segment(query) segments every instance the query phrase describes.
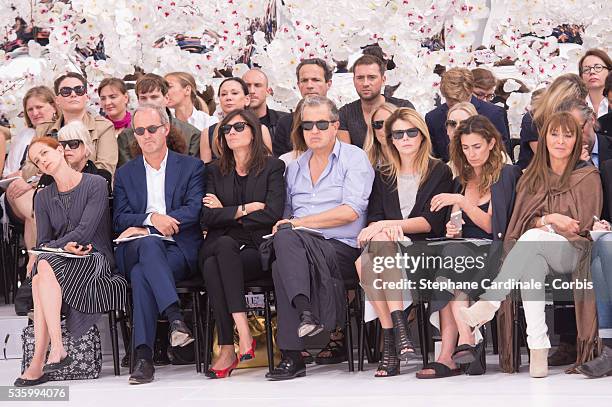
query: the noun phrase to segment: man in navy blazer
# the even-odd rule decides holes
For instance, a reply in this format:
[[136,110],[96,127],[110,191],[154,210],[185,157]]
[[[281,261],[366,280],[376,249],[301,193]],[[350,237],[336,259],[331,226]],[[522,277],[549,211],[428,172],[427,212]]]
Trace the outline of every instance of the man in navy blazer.
[[510,137],[508,125],[505,119],[505,113],[504,109],[491,103],[479,99],[473,96],[473,77],[471,71],[465,68],[452,68],[443,74],[440,86],[440,90],[447,103],[445,103],[426,114],[425,119],[431,138],[434,156],[448,163],[449,157],[448,149],[449,141],[446,128],[446,121],[449,108],[455,104],[461,102],[469,102],[473,104],[479,114],[488,118],[501,134],[508,154],[511,154]]
[[198,159],[170,151],[167,146],[167,139],[181,136],[170,132],[169,118],[164,108],[153,105],[140,105],[132,117],[132,125],[141,154],[118,169],[115,176],[113,225],[115,232],[120,234],[119,239],[134,236],[144,236],[138,239],[120,243],[115,253],[119,270],[130,281],[133,293],[135,368],[129,380],[131,384],[149,383],[153,380],[154,371],[152,358],[157,318],[160,313],[167,318],[170,324],[170,345],[175,346],[184,346],[192,342],[191,332],[184,322],[178,303],[175,282],[185,279],[197,271],[197,255],[202,239],[199,218],[205,188],[204,164]]

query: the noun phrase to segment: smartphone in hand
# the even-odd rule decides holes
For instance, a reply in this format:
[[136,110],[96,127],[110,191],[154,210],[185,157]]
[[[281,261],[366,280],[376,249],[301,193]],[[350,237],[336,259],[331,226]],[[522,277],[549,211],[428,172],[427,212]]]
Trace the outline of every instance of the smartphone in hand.
[[451,214],[450,222],[459,230],[463,229],[462,228],[463,221],[462,220],[462,211],[456,211]]

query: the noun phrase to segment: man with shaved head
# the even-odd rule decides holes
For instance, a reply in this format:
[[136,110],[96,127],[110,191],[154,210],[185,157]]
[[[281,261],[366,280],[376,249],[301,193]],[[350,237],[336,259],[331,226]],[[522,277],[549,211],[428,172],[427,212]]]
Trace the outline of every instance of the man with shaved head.
[[268,82],[268,78],[262,70],[255,68],[247,71],[242,77],[248,86],[250,98],[250,108],[257,116],[262,124],[269,129],[272,140],[273,154],[277,157],[284,153],[286,148],[283,147],[285,142],[281,142],[275,135],[275,131],[279,120],[284,116],[289,116],[289,113],[282,112],[271,109],[266,105],[267,96],[273,94]]

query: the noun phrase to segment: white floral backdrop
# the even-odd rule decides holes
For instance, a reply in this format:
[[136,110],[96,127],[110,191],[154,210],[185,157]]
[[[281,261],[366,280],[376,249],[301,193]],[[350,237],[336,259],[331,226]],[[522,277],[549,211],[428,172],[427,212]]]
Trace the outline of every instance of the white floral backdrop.
[[[274,91],[274,102],[289,110],[300,98],[295,86],[295,67],[303,57],[321,57],[332,63],[358,53],[363,46],[377,41],[387,55],[393,55],[397,68],[388,73],[387,84],[401,84],[394,95],[410,99],[423,114],[432,107],[441,78],[432,72],[435,65],[474,67],[477,61],[489,66],[505,57],[515,60],[515,76],[533,88],[544,85],[560,73],[576,70],[576,62],[585,48],[601,47],[609,51],[612,43],[612,19],[607,0],[491,0],[501,13],[491,17],[486,0],[283,0],[276,0],[279,26],[273,40],[268,43],[263,32],[256,32],[252,61],[260,65],[267,73]],[[30,0],[3,0],[0,4],[0,31],[13,38],[12,27],[16,15],[50,30],[49,46],[43,47],[30,41],[28,54],[42,63],[34,70],[21,69],[1,70],[11,62],[12,55],[0,51],[0,114],[13,119],[21,110],[21,98],[30,85],[51,84],[54,78],[67,70],[83,70],[90,82],[90,93],[94,102],[96,86],[104,76],[122,76],[133,73],[134,66],[161,74],[178,69],[194,74],[200,87],[213,83],[214,69],[233,68],[236,75],[247,68],[233,63],[244,53],[250,21],[255,17],[263,18],[273,0],[81,0],[46,2]],[[551,35],[553,27],[563,23],[584,24],[583,46],[559,55],[557,39]],[[215,47],[206,54],[194,54],[181,50],[174,39],[177,33],[203,37],[202,42]],[[477,30],[487,18],[493,30],[492,51],[472,51]],[[516,128],[529,102],[529,94],[513,93],[509,100],[511,125]],[[77,56],[76,46],[94,48],[102,33],[107,60],[82,59]],[[445,28],[446,50],[432,52],[421,46],[422,41],[438,33]],[[332,86],[331,97],[340,105],[355,98],[349,79],[344,86]],[[517,90],[516,83],[509,82],[507,90]],[[165,39],[154,47],[160,38]]]

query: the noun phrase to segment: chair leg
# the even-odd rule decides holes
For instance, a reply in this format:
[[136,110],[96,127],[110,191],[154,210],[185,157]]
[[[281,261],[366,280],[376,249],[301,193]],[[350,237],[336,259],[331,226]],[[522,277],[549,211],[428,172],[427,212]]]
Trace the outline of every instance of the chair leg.
[[513,373],[518,373],[520,368],[521,362],[520,352],[521,350],[519,340],[519,332],[520,328],[519,317],[519,311],[518,304],[517,300],[513,300],[513,321],[512,336],[513,360]]
[[128,354],[129,350],[129,346],[130,338],[129,329],[127,325],[127,315],[125,311],[119,311],[120,314],[119,321],[121,331],[122,339],[124,345],[125,353]]
[[19,234],[15,231],[14,235],[13,257],[12,271],[11,280],[11,284],[12,298],[11,303],[14,303],[15,298],[18,285],[19,256],[19,249],[20,251],[19,242]]
[[116,323],[117,323],[116,319],[115,310],[108,312],[109,318],[109,324],[113,357],[113,361],[114,373],[115,377],[120,375],[120,366],[118,342],[118,335]]
[[193,311],[192,309],[193,325],[194,343],[194,347],[196,370],[197,374],[202,372],[201,354],[201,348],[200,323],[201,317],[200,313],[201,311],[200,307],[199,292],[196,291],[192,293],[192,303]]
[[382,327],[378,318],[376,321],[375,319],[374,340],[374,346],[373,359],[372,363],[380,362],[381,358],[381,345]]
[[426,311],[424,302],[419,302],[417,306],[417,321],[419,325],[419,340],[421,348],[423,364],[424,366],[428,365],[429,357],[429,340],[427,330],[427,325],[428,321],[426,317]]
[[498,344],[497,327],[497,315],[491,320],[490,324],[491,332],[492,345],[493,349],[493,354],[497,355],[499,352]]
[[211,314],[210,299],[207,293],[206,295],[205,306],[205,323],[206,325],[205,329],[204,348],[204,358],[203,356],[204,371],[208,371],[211,361],[212,343],[211,345],[212,337],[212,321]]
[[272,318],[270,304],[270,294],[268,290],[264,294],[265,305],[264,309],[267,347],[268,367],[270,374],[274,368],[274,355],[272,323],[271,318]]
[[0,245],[0,257],[2,274],[3,282],[3,289],[5,300],[5,304],[10,304],[10,282],[9,275],[10,263],[7,256],[7,242],[4,241],[3,237],[0,237],[1,240]]
[[345,339],[347,344],[348,352],[347,356],[348,360],[349,372],[354,372],[354,361],[353,346],[352,335],[351,312],[351,306],[348,300],[348,291],[346,294],[346,311],[345,334]]
[[355,298],[358,309],[355,315],[357,320],[358,328],[358,371],[364,371],[364,352],[365,332],[364,309],[362,299],[362,290],[357,288]]

